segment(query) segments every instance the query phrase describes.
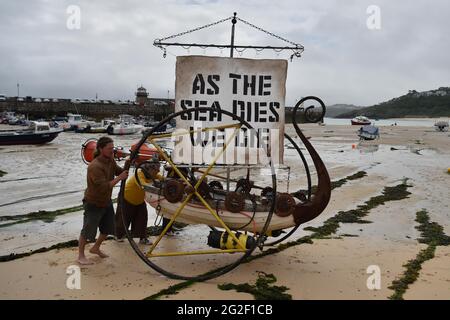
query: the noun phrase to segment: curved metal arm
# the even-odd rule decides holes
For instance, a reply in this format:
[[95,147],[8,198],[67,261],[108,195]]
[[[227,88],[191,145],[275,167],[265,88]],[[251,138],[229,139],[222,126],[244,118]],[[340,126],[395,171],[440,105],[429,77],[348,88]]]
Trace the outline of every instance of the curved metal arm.
[[323,109],[323,115],[325,112],[325,106],[322,100],[316,97],[309,96],[300,100],[295,107],[293,111],[293,125],[297,134],[305,146],[311,156],[313,162],[318,176],[318,185],[316,193],[312,196],[310,200],[305,203],[301,203],[297,204],[293,215],[296,225],[299,225],[309,221],[315,218],[323,212],[329,202],[331,194],[331,183],[329,175],[325,166],[322,160],[317,152],[306,137],[305,137],[295,120],[297,110],[304,101],[312,99],[318,101],[321,105]]

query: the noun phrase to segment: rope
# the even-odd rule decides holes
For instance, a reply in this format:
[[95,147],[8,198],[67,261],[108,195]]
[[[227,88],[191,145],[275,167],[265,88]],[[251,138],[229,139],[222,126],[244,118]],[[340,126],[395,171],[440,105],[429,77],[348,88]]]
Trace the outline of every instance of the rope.
[[189,30],[176,34],[163,38],[155,40],[155,43],[165,41],[169,39],[172,39],[181,36],[191,33],[210,27],[214,26],[229,20],[233,19],[233,17],[229,17],[224,19],[202,26]]

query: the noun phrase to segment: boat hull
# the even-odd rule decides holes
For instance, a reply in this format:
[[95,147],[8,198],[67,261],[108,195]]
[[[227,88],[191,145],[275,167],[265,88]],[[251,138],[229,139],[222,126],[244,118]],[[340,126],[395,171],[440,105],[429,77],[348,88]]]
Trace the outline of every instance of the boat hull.
[[53,141],[58,135],[62,131],[56,131],[58,132],[53,132],[37,134],[32,133],[28,134],[6,135],[0,135],[0,145],[35,145],[44,144]]
[[108,127],[107,129],[107,133],[110,135],[126,135],[135,134],[141,132],[141,131],[143,127],[139,126],[135,126],[137,127]]
[[369,121],[359,121],[351,120],[351,124],[354,125],[369,125],[372,123]]
[[358,134],[358,136],[359,136],[361,140],[374,140],[380,137],[378,135],[363,133],[362,134]]
[[[239,213],[233,213],[226,210],[218,209],[218,214],[223,221],[230,229],[246,231],[257,233],[261,232],[266,222],[268,211],[255,212],[247,211],[242,211]],[[181,213],[175,221],[190,224],[204,224],[209,226],[221,228],[223,227],[215,217],[210,213],[208,209],[201,204],[193,203],[189,202],[183,209]],[[146,201],[155,209],[159,202],[161,209],[160,214],[167,218],[171,218],[182,203],[171,203],[162,197],[158,200],[158,195],[150,192],[146,192]],[[286,217],[279,217],[273,213],[269,226],[267,230],[269,231],[286,229],[295,226],[293,215]]]

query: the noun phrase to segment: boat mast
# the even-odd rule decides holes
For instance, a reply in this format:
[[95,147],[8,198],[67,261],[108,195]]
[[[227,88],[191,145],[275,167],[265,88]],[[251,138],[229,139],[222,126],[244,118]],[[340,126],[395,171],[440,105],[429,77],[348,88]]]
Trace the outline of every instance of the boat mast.
[[237,23],[236,16],[236,14],[238,13],[234,12],[234,16],[232,20],[232,24],[231,39],[230,53],[230,57],[233,58],[234,45],[235,31],[235,24]]

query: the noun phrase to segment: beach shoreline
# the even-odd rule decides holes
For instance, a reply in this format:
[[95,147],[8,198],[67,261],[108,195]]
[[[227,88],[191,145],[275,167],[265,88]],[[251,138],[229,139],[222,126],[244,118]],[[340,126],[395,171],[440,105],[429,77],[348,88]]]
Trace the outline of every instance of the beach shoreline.
[[[300,227],[286,242],[294,241],[313,234],[312,229],[320,227],[340,212],[354,210],[372,198],[382,195],[386,187],[394,187],[406,181],[408,196],[399,200],[389,201],[371,208],[364,218],[372,223],[352,223],[340,222],[335,232],[323,238],[314,238],[311,243],[299,243],[240,265],[232,271],[218,278],[188,285],[174,294],[160,294],[158,299],[253,299],[252,294],[221,290],[218,285],[227,283],[240,284],[245,283],[254,284],[260,271],[276,276],[275,286],[286,286],[293,300],[308,299],[389,299],[395,291],[389,287],[407,271],[404,265],[428,247],[418,241],[421,237],[416,219],[417,212],[425,209],[431,221],[442,227],[443,233],[450,235],[450,215],[448,194],[450,159],[450,132],[435,132],[434,127],[414,126],[381,126],[379,140],[360,142],[356,134],[357,126],[304,124],[300,126],[324,160],[333,182],[363,171],[367,175],[344,183],[332,191],[332,198],[325,212],[316,219]],[[164,277],[144,264],[133,251],[128,243],[109,240],[105,244],[105,251],[111,256],[107,259],[93,258],[95,265],[81,268],[81,289],[67,289],[68,269],[75,265],[77,247],[71,247],[52,250],[5,262],[0,262],[0,299],[142,299],[154,296],[173,285],[184,282]],[[63,132],[52,144],[34,148],[2,147],[0,152],[4,161],[0,170],[7,172],[0,179],[1,199],[0,216],[23,215],[33,211],[63,209],[79,205],[85,181],[85,167],[79,156],[79,147],[89,136]],[[81,225],[82,210],[55,216],[52,221],[34,220],[2,228],[0,255],[26,252],[58,243],[77,239]],[[450,299],[449,285],[450,281],[450,246],[438,245],[433,258],[423,262],[417,280],[412,283],[403,295],[403,299]],[[370,266],[378,266],[381,273],[381,288],[374,290],[368,288],[367,282],[371,274],[367,271]],[[168,245],[179,246],[181,241],[198,241],[188,228],[168,240]],[[139,136],[119,138],[117,143],[129,147]],[[288,164],[295,166],[295,158],[285,149]],[[177,269],[178,259],[167,261],[167,267]],[[294,130],[287,124],[285,131],[296,139]],[[205,265],[214,268],[215,263],[204,257]],[[293,189],[305,181],[290,181]],[[56,197],[32,199],[37,196],[48,196],[59,193]],[[19,180],[27,177],[36,177],[32,180]],[[150,214],[149,223],[153,222],[154,215]],[[53,167],[52,175],[46,168]],[[62,177],[44,178],[50,175]],[[46,188],[41,187],[46,180]],[[280,181],[283,188],[286,182]]]

